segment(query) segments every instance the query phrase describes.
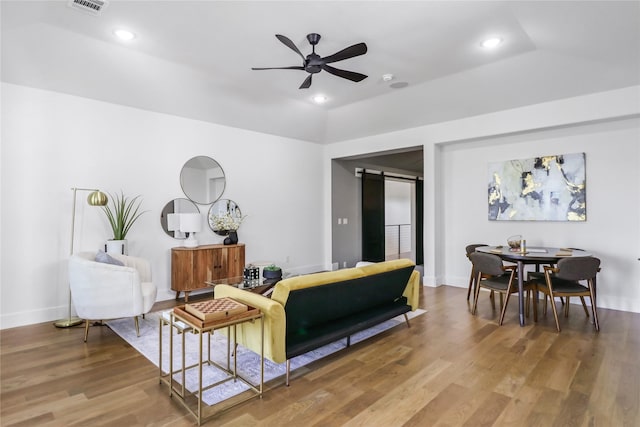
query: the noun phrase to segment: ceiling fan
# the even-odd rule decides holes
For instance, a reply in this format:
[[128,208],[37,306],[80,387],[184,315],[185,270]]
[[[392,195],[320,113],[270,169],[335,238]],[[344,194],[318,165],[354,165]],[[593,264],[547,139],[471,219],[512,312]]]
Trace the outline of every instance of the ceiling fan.
[[284,35],[276,34],[276,38],[299,55],[303,61],[303,66],[298,66],[259,68],[252,68],[252,70],[261,70],[284,69],[302,70],[308,72],[308,76],[298,89],[305,89],[311,86],[313,74],[318,73],[323,70],[331,74],[356,82],[364,80],[368,76],[356,72],[339,69],[333,67],[327,64],[339,61],[362,55],[367,52],[367,47],[365,43],[361,43],[355,44],[326,57],[321,57],[315,53],[315,47],[318,43],[321,37],[318,33],[311,33],[306,36],[308,41],[312,46],[312,53],[305,57],[291,40]]

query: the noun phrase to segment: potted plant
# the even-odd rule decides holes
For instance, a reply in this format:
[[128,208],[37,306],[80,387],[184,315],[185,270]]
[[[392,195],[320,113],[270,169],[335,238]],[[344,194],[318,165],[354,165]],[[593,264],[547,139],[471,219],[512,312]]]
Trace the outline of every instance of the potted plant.
[[282,279],[282,269],[274,264],[272,264],[263,268],[263,277],[265,280],[265,284],[275,283]]
[[110,204],[108,204],[102,208],[106,215],[113,232],[113,238],[107,241],[106,252],[114,252],[123,254],[127,254],[126,236],[132,226],[145,211],[140,212],[141,202],[140,195],[130,198],[121,191],[120,195],[116,194],[115,196],[109,193],[109,200]]

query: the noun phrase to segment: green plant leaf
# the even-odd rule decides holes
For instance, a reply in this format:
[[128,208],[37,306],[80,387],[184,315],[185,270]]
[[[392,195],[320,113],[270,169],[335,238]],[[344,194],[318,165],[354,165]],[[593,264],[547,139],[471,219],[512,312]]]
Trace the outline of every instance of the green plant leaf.
[[126,197],[122,191],[120,194],[113,195],[109,193],[110,202],[112,206],[108,204],[102,208],[106,215],[113,232],[113,240],[124,240],[131,227],[145,211],[140,211],[142,200],[140,195],[130,198]]

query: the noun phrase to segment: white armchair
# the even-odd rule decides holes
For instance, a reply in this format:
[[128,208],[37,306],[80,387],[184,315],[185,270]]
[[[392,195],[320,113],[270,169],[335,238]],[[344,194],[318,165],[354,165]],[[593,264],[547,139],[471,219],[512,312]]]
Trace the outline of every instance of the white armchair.
[[112,254],[110,256],[122,262],[124,266],[114,265],[95,261],[96,252],[81,252],[71,256],[69,262],[69,277],[72,300],[79,317],[85,319],[85,331],[84,342],[87,339],[90,321],[128,317],[134,317],[136,330],[139,336],[138,315],[143,315],[150,311],[156,299],[157,288],[151,281],[151,270],[150,265],[146,260],[136,257]]

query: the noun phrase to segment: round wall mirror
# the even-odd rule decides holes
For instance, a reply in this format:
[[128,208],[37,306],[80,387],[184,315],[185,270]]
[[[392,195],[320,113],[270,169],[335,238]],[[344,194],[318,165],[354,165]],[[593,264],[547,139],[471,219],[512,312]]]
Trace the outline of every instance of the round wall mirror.
[[242,221],[242,214],[240,208],[234,201],[227,199],[220,199],[213,203],[209,210],[208,217],[209,226],[213,232],[219,235],[224,236],[228,235],[229,230],[237,230],[237,229]]
[[224,171],[220,165],[212,158],[205,156],[196,156],[187,161],[182,168],[180,175],[180,181],[182,189],[187,198],[196,203],[205,205],[213,203],[221,197],[224,191],[226,183]]
[[190,213],[200,213],[198,206],[191,200],[184,198],[177,198],[167,203],[162,210],[160,218],[161,225],[166,234],[177,239],[185,239],[186,237],[185,233],[178,230],[176,226],[172,224],[172,217],[168,216],[171,214]]

